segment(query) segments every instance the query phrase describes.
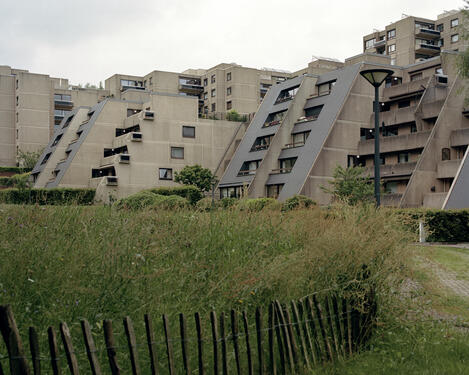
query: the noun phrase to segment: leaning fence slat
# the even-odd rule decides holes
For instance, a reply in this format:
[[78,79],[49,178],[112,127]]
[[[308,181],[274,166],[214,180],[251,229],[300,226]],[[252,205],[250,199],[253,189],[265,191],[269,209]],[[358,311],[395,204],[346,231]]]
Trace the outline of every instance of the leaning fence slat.
[[155,344],[155,338],[153,328],[153,324],[150,315],[146,314],[144,316],[145,327],[148,347],[149,352],[151,372],[152,375],[158,375],[159,371],[158,370],[158,362]]
[[60,322],[60,330],[63,343],[64,347],[69,368],[72,375],[79,375],[78,362],[75,353],[70,332],[68,325],[64,322]]
[[103,320],[103,326],[104,336],[107,354],[112,375],[120,375],[120,368],[117,362],[117,355],[116,348],[111,320]]
[[279,316],[275,303],[272,303],[273,309],[274,324],[275,328],[278,347],[278,349],[280,360],[280,369],[279,369],[281,374],[285,374],[287,373],[286,362],[286,347],[284,350],[284,344],[282,340],[282,332],[280,324]]
[[252,359],[250,342],[249,329],[248,319],[247,312],[243,311],[242,315],[243,319],[243,323],[245,336],[246,346],[247,363],[248,369],[248,375],[252,375],[253,373],[253,366]]
[[213,359],[214,375],[218,375],[219,373],[219,365],[218,367],[219,362],[218,357],[218,327],[216,313],[212,310],[210,314],[211,324],[212,335],[213,349]]
[[352,355],[353,350],[352,337],[352,331],[351,324],[352,326],[351,319],[351,307],[349,302],[347,300],[346,304],[347,322],[347,334],[348,350],[350,355]]
[[313,300],[315,309],[322,338],[323,338],[325,349],[329,359],[333,362],[333,357],[332,350],[327,334],[325,330],[325,326],[323,318],[322,310],[321,306],[316,297],[316,295],[313,295]]
[[174,360],[173,351],[172,340],[170,334],[170,330],[168,317],[164,314],[162,316],[164,328],[166,345],[167,352],[168,364],[169,374],[171,375],[175,374]]
[[310,368],[309,356],[308,355],[306,344],[301,325],[297,306],[295,301],[292,300],[291,303],[292,317],[292,321],[296,331],[298,339],[299,339],[300,343],[301,350],[304,360],[305,364],[307,368]]
[[33,371],[34,375],[40,375],[41,371],[40,355],[39,342],[37,332],[35,328],[33,327],[29,327],[29,339],[30,349],[33,367]]
[[344,317],[341,311],[339,304],[339,302],[336,296],[335,295],[332,299],[332,305],[334,316],[335,326],[338,338],[339,345],[341,356],[345,356],[344,334],[343,326],[341,323]]
[[194,315],[196,328],[197,337],[198,351],[198,365],[199,375],[205,374],[204,373],[203,352],[203,336],[202,325],[200,315],[197,311]]
[[225,334],[225,315],[223,311],[220,315],[220,331],[221,339],[222,359],[222,369],[223,375],[227,375],[228,374],[227,353],[226,332]]
[[140,368],[138,360],[138,356],[136,348],[137,346],[135,334],[133,324],[131,318],[127,316],[124,318],[123,323],[127,340],[130,356],[132,371],[133,375],[140,375]]
[[352,307],[351,310],[351,328],[352,334],[351,332],[352,338],[352,350],[356,352],[358,348],[359,338],[360,326],[359,328],[360,323],[359,321],[360,319],[358,310],[354,307]]
[[307,312],[306,312],[303,300],[299,300],[298,303],[299,311],[299,315],[306,342],[308,346],[306,351],[310,353],[311,353],[311,357],[315,366],[318,363],[317,358],[316,347],[313,343],[310,331],[308,328],[308,320],[309,320]]
[[10,360],[10,368],[13,374],[29,374],[30,372],[28,363],[24,355],[24,350],[14,316],[10,304],[5,306],[0,306],[0,331],[4,339],[4,341],[7,347]]
[[257,340],[258,354],[258,358],[259,374],[262,374],[261,375],[265,373],[264,358],[263,337],[263,325],[262,308],[257,306],[256,311],[256,322]]
[[286,359],[288,360],[289,366],[291,372],[295,372],[295,368],[293,358],[292,350],[289,335],[285,318],[283,313],[283,309],[279,301],[277,299],[275,302],[279,324],[281,327],[282,334],[284,342],[285,354]]
[[239,348],[238,336],[239,336],[238,328],[238,324],[237,313],[233,308],[231,311],[231,322],[232,338],[234,351],[237,374],[240,375],[241,373],[240,361]]
[[189,375],[191,372],[190,367],[188,350],[187,343],[187,327],[186,320],[184,314],[181,313],[179,316],[180,326],[181,346],[182,352],[183,364],[186,375]]
[[92,336],[91,329],[89,323],[85,318],[81,322],[81,326],[83,335],[88,358],[90,364],[92,375],[100,375],[101,371],[100,367],[96,353],[96,348]]
[[296,339],[294,333],[290,313],[287,306],[284,306],[283,311],[284,309],[284,314],[285,320],[287,327],[289,339],[291,346],[293,357],[293,358],[295,365],[298,365],[299,361],[298,360],[298,347]]
[[314,349],[313,353],[316,352],[318,357],[318,361],[327,360],[326,348],[323,348],[321,344],[322,341],[319,336],[319,330],[316,326],[315,319],[315,314],[311,297],[307,297],[306,302],[308,317],[310,323],[310,327],[312,336]]
[[325,305],[326,313],[326,320],[328,324],[328,330],[332,339],[334,344],[335,352],[338,356],[339,352],[340,354],[339,347],[337,336],[333,322],[332,315],[332,311],[330,298],[326,297],[324,301]]
[[268,331],[269,353],[269,374],[276,375],[276,366],[275,349],[274,344],[275,336],[275,312],[273,303],[269,304],[268,317],[268,327],[269,325]]
[[48,335],[48,339],[50,354],[51,365],[53,374],[56,375],[60,375],[61,372],[59,364],[59,355],[58,350],[57,339],[55,331],[53,327],[49,327],[47,331]]

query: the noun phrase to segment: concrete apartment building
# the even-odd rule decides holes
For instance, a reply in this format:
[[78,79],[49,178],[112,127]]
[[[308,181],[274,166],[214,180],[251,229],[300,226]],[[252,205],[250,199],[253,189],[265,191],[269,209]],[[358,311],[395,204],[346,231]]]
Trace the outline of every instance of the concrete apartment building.
[[93,89],[83,89],[76,87],[70,87],[67,79],[53,78],[48,75],[31,73],[26,70],[14,69],[8,66],[0,66],[0,166],[15,166],[17,162],[17,154],[19,150],[26,151],[37,151],[43,149],[48,143],[54,131],[54,127],[64,118],[65,114],[74,108],[83,105],[93,105],[107,95],[106,91]]
[[344,67],[324,74],[306,74],[271,87],[234,154],[230,159],[219,185],[220,197],[272,197],[284,200],[295,194],[304,194],[323,204],[330,203],[330,197],[320,187],[327,186],[336,165],[348,166],[359,165],[368,167],[369,175],[373,173],[374,136],[373,87],[358,73],[365,69],[387,67],[395,72],[381,88],[381,176],[386,193],[383,197],[383,204],[402,207],[435,207],[440,208],[469,207],[468,191],[469,187],[469,160],[466,163],[469,128],[468,112],[464,110],[462,89],[465,84],[458,76],[455,64],[456,52],[443,52],[441,55],[404,67],[390,64],[390,56],[365,53],[346,60]]
[[230,145],[243,134],[245,129],[241,123],[229,121],[202,119],[198,116],[198,97],[183,96],[167,92],[158,93],[139,89],[129,88],[120,93],[120,99],[108,98],[91,107],[80,107],[68,113],[61,123],[32,173],[36,187],[91,187],[97,189],[96,196],[99,201],[106,202],[126,196],[144,189],[159,186],[174,186],[179,185],[173,181],[174,173],[187,165],[200,164],[214,171],[218,168],[219,161],[231,150]]
[[461,51],[465,48],[462,36],[462,31],[461,27],[463,19],[463,14],[459,11],[454,10],[440,15],[434,20],[410,16],[405,16],[400,20],[392,23],[380,31],[377,30],[363,37],[363,52],[379,54],[389,56],[391,65],[405,66],[434,57],[439,55],[442,50],[446,50]]

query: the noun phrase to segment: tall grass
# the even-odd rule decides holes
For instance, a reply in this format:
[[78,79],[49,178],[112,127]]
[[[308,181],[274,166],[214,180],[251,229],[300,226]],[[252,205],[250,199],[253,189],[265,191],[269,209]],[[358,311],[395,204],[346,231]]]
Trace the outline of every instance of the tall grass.
[[[165,312],[172,320],[179,311],[189,314],[197,311],[206,316],[209,310],[226,311],[231,308],[252,310],[255,306],[265,305],[273,299],[286,301],[323,290],[331,291],[360,300],[363,291],[372,286],[376,290],[382,308],[386,307],[390,290],[398,283],[405,267],[407,235],[393,215],[367,207],[337,207],[326,210],[316,208],[283,213],[274,210],[257,212],[230,210],[205,213],[183,210],[174,212],[147,210],[136,212],[118,210],[108,207],[63,207],[5,206],[0,207],[0,304],[11,304],[18,323],[23,331],[29,324],[43,329],[60,321],[73,322],[72,329],[78,330],[78,319],[86,317],[101,336],[101,322],[103,318],[119,319],[128,314],[141,322],[143,313],[149,312],[155,319]],[[143,336],[143,327],[137,327],[138,334]]]

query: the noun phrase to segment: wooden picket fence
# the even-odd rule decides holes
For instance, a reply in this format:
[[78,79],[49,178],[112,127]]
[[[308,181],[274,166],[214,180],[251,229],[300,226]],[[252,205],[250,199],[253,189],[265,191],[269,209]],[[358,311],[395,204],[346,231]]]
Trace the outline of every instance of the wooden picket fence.
[[[161,341],[156,341],[154,325],[149,315],[144,315],[145,344],[138,343],[132,321],[128,316],[122,320],[127,345],[119,347],[116,343],[112,320],[103,320],[104,342],[100,364],[99,356],[100,352],[95,343],[90,325],[87,320],[80,320],[85,351],[75,350],[69,327],[63,321],[59,326],[62,349],[53,326],[47,329],[48,354],[43,356],[39,346],[38,333],[34,327],[29,327],[29,343],[30,355],[26,353],[10,306],[0,306],[0,330],[5,343],[7,355],[0,356],[0,375],[6,374],[8,366],[12,375],[41,374],[41,369],[56,375],[69,372],[73,375],[77,375],[81,372],[99,375],[103,373],[119,374],[130,373],[122,369],[129,366],[133,375],[148,374],[189,374],[197,372],[201,374],[284,374],[299,373],[328,361],[335,361],[348,356],[364,347],[370,336],[376,311],[374,295],[369,293],[364,308],[357,310],[350,301],[332,296],[319,297],[314,295],[286,305],[274,300],[265,310],[259,307],[255,310],[254,323],[250,327],[249,313],[232,310],[228,316],[223,312],[218,315],[212,310],[204,326],[202,316],[198,313],[194,314],[195,334],[190,336],[185,314],[179,314],[179,336],[172,336],[168,315],[162,315]],[[60,362],[60,352],[65,353],[68,372]],[[141,366],[143,345],[145,348],[146,366]],[[87,361],[77,359],[77,353],[86,353]],[[109,367],[105,372],[103,360],[106,356]],[[157,354],[157,342],[162,346]]]

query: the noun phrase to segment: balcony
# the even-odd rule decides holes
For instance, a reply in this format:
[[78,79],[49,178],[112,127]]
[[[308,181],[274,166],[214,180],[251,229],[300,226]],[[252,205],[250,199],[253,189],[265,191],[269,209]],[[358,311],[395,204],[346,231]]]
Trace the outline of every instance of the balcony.
[[[431,132],[432,131],[422,131],[424,132],[419,132],[395,136],[384,137],[380,137],[380,152],[385,153],[403,151],[417,149],[422,149],[425,145]],[[358,151],[359,155],[370,155],[374,154],[374,139],[367,140],[361,140],[358,144]]]
[[464,108],[464,110],[462,112],[463,116],[466,116],[464,117],[469,118],[469,108]]
[[382,206],[393,207],[398,207],[402,197],[402,194],[396,193],[386,193],[381,195],[381,204]]
[[421,54],[433,56],[439,55],[440,53],[440,47],[429,43],[423,42],[416,42],[415,48],[415,52]]
[[281,120],[273,120],[275,121],[265,122],[262,127],[264,128],[273,126],[278,125],[281,123]]
[[293,96],[285,96],[287,97],[278,98],[274,104],[279,104],[285,102],[286,102],[293,99],[295,97]]
[[424,79],[419,79],[414,81],[403,83],[393,86],[384,88],[383,93],[384,96],[390,99],[392,99],[403,96],[411,94],[415,94],[422,93],[426,87],[428,81],[428,77]]
[[423,207],[428,208],[434,208],[441,209],[443,206],[445,200],[448,193],[446,192],[442,192],[438,193],[429,193],[424,195],[423,200]]
[[415,31],[415,35],[416,37],[420,37],[428,39],[440,39],[440,31],[430,29],[421,27],[416,27]]
[[310,116],[307,117],[303,116],[299,118],[298,119],[295,123],[296,124],[294,125],[299,124],[312,121],[316,121],[318,119],[319,115],[319,114]]
[[131,89],[140,90],[145,90],[145,87],[141,86],[126,85],[122,85],[120,89],[121,92]]
[[465,128],[461,129],[455,130],[451,132],[450,141],[451,148],[452,147],[464,146],[469,145],[469,128]]
[[250,151],[256,151],[267,150],[269,148],[270,144],[264,144],[260,145],[254,145],[251,149]]
[[[412,106],[404,108],[398,108],[383,112],[380,112],[380,123],[384,123],[387,126],[400,124],[407,123],[415,121],[415,114],[416,106]],[[370,125],[374,125],[374,113],[370,115]]]
[[105,185],[110,186],[117,186],[118,184],[118,180],[117,176],[105,176]]
[[283,168],[275,169],[271,171],[270,175],[284,174],[289,173],[291,172],[293,168],[291,167],[289,168]]
[[308,97],[308,99],[312,99],[320,97],[329,95],[332,91],[331,88],[330,90],[324,91],[320,93],[315,93]]
[[73,102],[69,100],[59,99],[54,99],[54,107],[57,108],[62,108],[67,109],[69,110],[73,108]]
[[257,170],[255,169],[253,170],[241,170],[239,171],[237,176],[240,177],[242,176],[255,175]]
[[[389,178],[400,177],[410,176],[414,171],[416,166],[416,162],[409,162],[407,163],[402,163],[382,165],[380,167],[380,174],[381,178],[385,179]],[[370,167],[365,169],[365,174],[371,177],[374,177],[374,167]]]
[[130,155],[128,154],[119,154],[118,156],[118,160],[120,164],[130,164]]
[[131,134],[131,141],[136,142],[141,142],[143,137],[143,134],[140,132],[133,132],[129,133]]
[[378,48],[384,46],[385,46],[386,42],[386,40],[385,39],[381,39],[383,40],[375,41],[373,45],[374,48]]
[[198,94],[202,92],[203,90],[203,86],[199,84],[200,85],[194,84],[181,84],[180,82],[179,86],[179,90],[185,92]]
[[437,164],[437,178],[442,179],[453,178],[455,177],[459,167],[461,160],[448,160],[446,161],[442,161]]
[[424,103],[422,105],[422,118],[424,119],[437,118],[444,104],[444,100],[438,100],[436,101]]
[[295,148],[297,147],[301,147],[305,145],[305,143],[303,140],[302,142],[298,142],[294,143],[285,144],[283,148],[282,149],[282,150],[287,149]]
[[155,116],[155,113],[152,111],[144,111],[144,114],[143,119],[146,120],[154,120]]

